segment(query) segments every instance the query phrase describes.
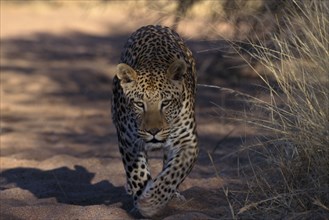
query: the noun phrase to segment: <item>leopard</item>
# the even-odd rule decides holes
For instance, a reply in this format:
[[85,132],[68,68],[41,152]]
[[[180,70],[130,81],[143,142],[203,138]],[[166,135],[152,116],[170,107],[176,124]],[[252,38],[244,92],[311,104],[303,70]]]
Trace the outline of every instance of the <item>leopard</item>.
[[[146,218],[158,215],[174,197],[184,200],[178,189],[180,185],[190,173],[197,159],[199,151],[195,117],[195,107],[196,85],[197,78],[195,66],[195,60],[191,51],[185,44],[182,38],[174,31],[168,27],[157,25],[148,25],[140,28],[130,35],[125,44],[113,78],[112,111],[112,121],[116,128],[119,148],[126,176],[126,191],[132,198],[135,209]],[[150,171],[150,165],[148,161],[148,152],[158,150],[163,151],[163,168],[153,179]]]

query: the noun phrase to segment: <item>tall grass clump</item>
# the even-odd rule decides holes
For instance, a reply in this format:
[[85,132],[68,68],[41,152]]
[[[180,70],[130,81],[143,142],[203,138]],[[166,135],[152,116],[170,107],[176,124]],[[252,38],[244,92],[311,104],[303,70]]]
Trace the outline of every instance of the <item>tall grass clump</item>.
[[[261,147],[249,147],[250,161],[248,170],[243,171],[247,177],[247,190],[243,192],[245,196],[236,207],[238,216],[249,218],[264,218],[279,219],[287,217],[299,218],[325,219],[329,217],[329,32],[329,22],[328,18],[329,8],[329,2],[325,0],[311,0],[307,1],[288,1],[286,9],[281,16],[277,18],[278,30],[272,37],[272,46],[268,47],[261,43],[253,44],[255,52],[250,55],[261,64],[266,74],[258,73],[268,86],[270,97],[269,101],[261,101],[253,98],[253,109],[262,113],[247,118],[247,122],[266,131],[266,137],[260,139]],[[272,78],[272,83],[268,79]]]

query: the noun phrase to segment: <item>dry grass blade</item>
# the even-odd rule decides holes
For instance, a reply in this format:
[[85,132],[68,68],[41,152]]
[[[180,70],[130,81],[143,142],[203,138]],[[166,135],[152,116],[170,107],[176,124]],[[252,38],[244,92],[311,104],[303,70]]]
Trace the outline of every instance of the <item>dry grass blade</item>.
[[318,199],[314,199],[313,204],[314,204],[329,212],[329,207],[325,205]]
[[[249,159],[249,168],[243,171],[248,179],[248,195],[244,204],[237,211],[235,216],[250,218],[262,218],[270,216],[274,218],[280,218],[291,215],[305,218],[317,216],[329,216],[328,212],[329,202],[329,73],[329,21],[328,16],[329,2],[313,0],[300,2],[292,0],[286,2],[286,9],[278,18],[278,30],[272,36],[273,44],[270,48],[258,38],[257,44],[251,43],[253,51],[248,54],[261,64],[263,72],[258,71],[250,63],[251,67],[267,85],[270,97],[269,101],[264,101],[258,98],[225,89],[219,88],[223,91],[245,97],[247,101],[251,103],[253,111],[240,113],[240,118],[232,117],[231,120],[239,120],[261,129],[266,130],[269,135],[260,141],[261,145],[243,149],[254,154]],[[276,83],[275,87],[267,77],[272,77]],[[257,162],[259,158],[263,158],[262,164]],[[248,62],[247,58],[240,56]],[[240,53],[241,49],[235,50]],[[237,48],[238,44],[233,45]]]
[[[223,191],[229,206],[232,219],[237,219],[235,214],[234,209],[229,199],[228,195],[229,191],[228,193],[228,188],[225,188],[223,185],[222,189]],[[219,178],[220,178],[216,168],[212,157],[210,153],[211,152],[208,152],[208,156],[212,164],[214,169],[215,169],[215,173],[218,179]]]

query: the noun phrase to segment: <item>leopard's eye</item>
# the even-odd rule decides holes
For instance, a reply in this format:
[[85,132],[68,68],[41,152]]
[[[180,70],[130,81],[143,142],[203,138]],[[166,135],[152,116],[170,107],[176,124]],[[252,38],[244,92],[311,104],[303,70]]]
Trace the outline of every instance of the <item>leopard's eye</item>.
[[137,102],[134,102],[134,104],[136,107],[144,109],[144,103],[139,101],[135,101]]
[[168,106],[171,102],[171,100],[164,100],[161,104],[161,108]]

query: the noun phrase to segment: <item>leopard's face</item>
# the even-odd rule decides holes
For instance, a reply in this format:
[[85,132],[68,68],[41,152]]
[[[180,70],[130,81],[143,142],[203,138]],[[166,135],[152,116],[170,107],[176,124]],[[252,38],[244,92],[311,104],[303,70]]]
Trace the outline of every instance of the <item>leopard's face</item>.
[[125,64],[119,64],[117,77],[119,78],[123,93],[130,112],[129,116],[135,124],[139,139],[139,140],[143,141],[143,145],[146,150],[156,149],[162,147],[166,141],[170,133],[171,126],[177,119],[180,112],[181,111],[184,98],[183,95],[183,89],[184,89],[182,76],[186,70],[185,62],[178,60],[171,65],[166,71],[166,74],[158,74],[154,77],[155,73],[151,74],[146,73],[140,74],[129,66]]

